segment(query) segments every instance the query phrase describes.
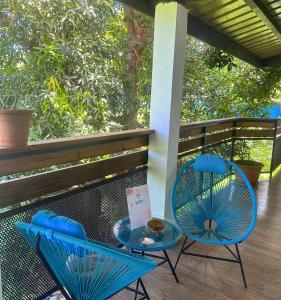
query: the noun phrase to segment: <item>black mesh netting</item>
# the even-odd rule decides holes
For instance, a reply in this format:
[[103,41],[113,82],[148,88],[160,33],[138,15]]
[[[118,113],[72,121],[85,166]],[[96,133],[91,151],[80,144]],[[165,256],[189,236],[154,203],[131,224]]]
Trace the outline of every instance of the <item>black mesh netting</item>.
[[232,142],[230,141],[226,141],[226,142],[209,147],[206,147],[205,153],[208,154],[213,154],[218,155],[224,158],[224,159],[231,160],[232,150]]
[[146,184],[146,170],[142,169],[129,172],[124,175],[118,176],[98,184],[94,184],[68,192],[62,195],[50,197],[32,204],[0,214],[0,235],[1,233],[0,253],[2,276],[3,294],[4,300],[34,299],[39,296],[45,293],[54,287],[54,283],[32,249],[25,243],[23,239],[17,232],[15,228],[15,222],[19,220],[23,221],[30,222],[32,216],[38,211],[44,209],[50,210],[62,215],[72,218],[82,223],[87,233],[89,238],[96,239],[109,243],[116,244],[112,229],[114,224],[121,218],[127,215],[127,206],[125,190],[129,187]]
[[199,149],[198,152],[192,153],[193,154],[188,154],[179,158],[178,163],[178,167],[181,168],[184,164],[184,163],[197,157],[201,154],[203,153],[208,154],[215,154],[220,156],[228,160],[231,160],[232,150],[232,143],[231,141],[227,141],[223,143],[210,146],[203,149]]
[[[273,141],[271,140],[243,140],[236,140],[234,146],[234,151],[233,156],[234,160],[241,159],[249,159],[257,161],[263,163],[264,165],[262,172],[269,173],[271,168],[271,164]],[[198,152],[181,157],[178,161],[178,166],[181,167],[185,162],[197,157],[202,153],[210,154],[215,154],[220,156],[230,161],[232,157],[232,144],[230,140],[226,142],[207,147],[204,149],[199,149]],[[281,147],[281,137],[276,140],[275,153],[273,164],[274,168],[278,167],[281,161],[281,156],[279,155]]]
[[264,164],[264,167],[262,168],[262,172],[267,173],[269,173],[271,168],[272,149],[273,145],[273,141],[271,140],[237,140],[235,143],[235,148],[234,159],[247,159],[254,160],[260,162]]

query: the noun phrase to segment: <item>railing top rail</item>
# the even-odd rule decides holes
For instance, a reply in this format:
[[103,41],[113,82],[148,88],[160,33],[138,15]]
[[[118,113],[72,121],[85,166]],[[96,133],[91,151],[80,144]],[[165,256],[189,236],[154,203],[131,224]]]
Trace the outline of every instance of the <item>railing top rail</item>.
[[275,123],[281,120],[280,118],[263,118],[255,117],[257,118],[238,117],[239,118],[234,117],[233,118],[229,118],[219,119],[204,121],[193,122],[181,125],[181,130],[186,130],[196,128],[207,127],[215,125],[217,125],[230,122],[260,122],[271,123]]
[[98,144],[111,142],[121,140],[127,139],[147,136],[155,131],[152,129],[137,129],[133,130],[126,130],[117,132],[105,133],[94,135],[74,137],[64,138],[60,138],[56,139],[31,142],[28,145],[15,147],[0,147],[0,157],[9,154],[17,154],[43,150],[47,149],[51,152],[51,149],[68,148],[74,148],[78,146],[86,146],[89,144]]
[[205,126],[209,126],[216,125],[224,123],[233,121],[233,122],[237,120],[237,118],[226,118],[224,119],[218,119],[203,121],[199,121],[183,124],[181,125],[181,129],[186,129],[199,128]]

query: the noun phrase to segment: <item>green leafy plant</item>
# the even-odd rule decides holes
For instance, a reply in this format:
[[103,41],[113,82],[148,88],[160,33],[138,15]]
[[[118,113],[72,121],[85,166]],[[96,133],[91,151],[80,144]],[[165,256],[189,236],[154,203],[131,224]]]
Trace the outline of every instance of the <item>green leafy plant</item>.
[[225,67],[226,67],[228,71],[231,71],[234,67],[238,66],[237,65],[233,56],[228,54],[223,51],[219,49],[213,48],[211,48],[211,51],[206,55],[205,60],[206,64],[211,68],[216,68],[221,69]]
[[[86,1],[64,0],[40,1],[2,0],[0,6],[0,108],[33,108],[36,122],[31,129],[31,139],[34,140],[95,133],[101,131],[111,131],[145,126],[149,125],[153,47],[153,19],[111,0],[92,0]],[[187,37],[184,88],[182,103],[182,123],[186,122],[237,116],[249,116],[260,115],[262,108],[279,100],[281,69],[265,70],[255,68],[219,50],[213,50],[207,45],[191,37]]]
[[236,155],[239,160],[250,160],[250,148],[248,146],[246,141],[244,140],[240,140],[242,141],[236,141],[235,146],[235,157]]
[[10,70],[12,71],[0,72],[0,109],[12,109],[21,108],[26,106],[24,99],[24,81],[25,79],[23,75],[18,71],[14,71]]
[[236,141],[235,150],[235,161],[241,165],[250,166],[259,166],[261,163],[251,159],[251,150],[249,146],[246,141],[242,140],[237,143]]

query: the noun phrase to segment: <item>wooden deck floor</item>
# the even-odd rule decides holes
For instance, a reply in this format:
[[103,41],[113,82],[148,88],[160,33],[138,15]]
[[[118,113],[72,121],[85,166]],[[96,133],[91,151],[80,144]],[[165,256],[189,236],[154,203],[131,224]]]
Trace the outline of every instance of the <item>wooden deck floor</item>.
[[[187,256],[183,256],[180,261],[177,271],[180,283],[176,283],[171,275],[167,264],[163,265],[143,279],[152,300],[160,300],[209,299],[239,299],[260,300],[258,299],[275,300],[281,300],[281,171],[270,181],[261,181],[256,191],[258,204],[258,223],[252,235],[240,246],[240,250],[244,266],[248,284],[248,289],[244,288],[238,264],[217,261]],[[213,255],[220,255],[228,257],[228,254],[223,247],[210,246],[201,244],[195,244],[193,250],[204,254]],[[114,297],[113,300],[129,299],[133,299],[132,295],[127,292],[123,292]],[[174,263],[180,244],[169,252]]]

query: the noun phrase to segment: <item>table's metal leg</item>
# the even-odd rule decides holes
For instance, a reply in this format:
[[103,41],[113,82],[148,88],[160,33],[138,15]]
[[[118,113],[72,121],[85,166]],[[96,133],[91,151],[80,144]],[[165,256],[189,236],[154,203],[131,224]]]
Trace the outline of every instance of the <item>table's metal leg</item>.
[[177,283],[179,283],[179,280],[176,274],[176,272],[172,265],[172,264],[166,250],[163,250],[164,255],[165,257],[158,256],[150,254],[144,252],[146,251],[136,251],[133,249],[130,250],[134,253],[138,253],[142,255],[143,256],[147,256],[155,258],[162,259],[163,261],[157,265],[159,266],[166,262],[168,263],[174,277]]
[[177,283],[179,283],[179,280],[173,267],[169,257],[166,250],[163,250],[163,252],[167,261],[169,265],[173,275]]
[[187,239],[186,235],[180,251],[177,258],[174,268],[174,270],[176,270],[180,257],[184,250],[184,249]]

